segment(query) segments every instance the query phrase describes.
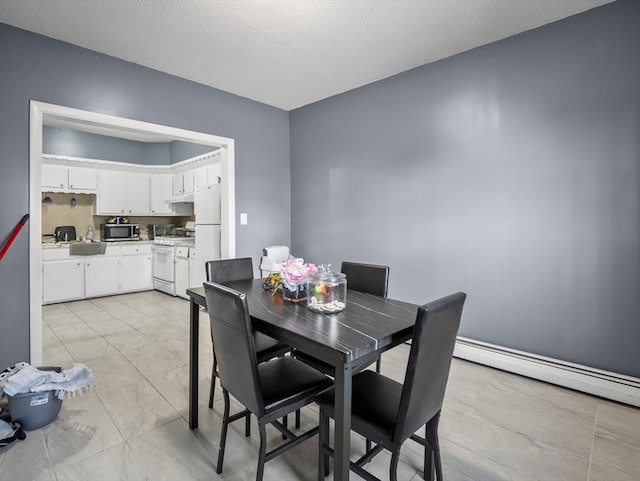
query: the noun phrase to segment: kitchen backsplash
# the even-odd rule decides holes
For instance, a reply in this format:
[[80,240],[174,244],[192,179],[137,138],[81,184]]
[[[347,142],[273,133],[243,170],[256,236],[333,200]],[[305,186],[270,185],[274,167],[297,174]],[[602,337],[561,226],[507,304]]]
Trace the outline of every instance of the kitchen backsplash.
[[42,193],[43,200],[47,196],[53,201],[50,203],[42,203],[42,236],[53,235],[55,228],[59,226],[71,225],[75,227],[78,236],[86,234],[88,228],[91,224],[95,232],[98,226],[94,226],[93,203],[96,195],[90,194],[49,193]]
[[[92,226],[96,236],[100,235],[99,230],[100,224],[104,223],[113,216],[99,216],[93,215],[95,198],[95,194],[79,194],[43,192],[41,194],[43,199],[48,196],[52,202],[48,203],[42,203],[42,236],[53,235],[56,226],[74,225],[78,237],[86,235],[89,226]],[[126,216],[130,223],[141,223],[141,234],[143,238],[147,238],[147,224],[173,224],[181,227],[189,220],[193,220],[193,216],[189,217],[179,217],[169,216],[165,217],[155,216]]]

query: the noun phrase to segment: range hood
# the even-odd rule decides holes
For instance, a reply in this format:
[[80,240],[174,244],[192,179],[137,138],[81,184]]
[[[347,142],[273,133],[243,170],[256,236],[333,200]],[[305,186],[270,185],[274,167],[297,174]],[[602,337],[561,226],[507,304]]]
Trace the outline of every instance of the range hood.
[[194,194],[192,193],[185,193],[187,194],[176,195],[178,196],[173,196],[166,201],[166,202],[170,204],[177,203],[193,203],[194,201]]

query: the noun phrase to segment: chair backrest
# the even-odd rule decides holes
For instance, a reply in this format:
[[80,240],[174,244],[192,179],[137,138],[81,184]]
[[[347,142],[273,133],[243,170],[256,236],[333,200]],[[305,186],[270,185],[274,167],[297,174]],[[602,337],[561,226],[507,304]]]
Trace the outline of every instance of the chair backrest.
[[220,381],[224,389],[228,391],[244,406],[258,416],[262,415],[264,411],[264,405],[259,382],[256,351],[252,326],[246,299],[246,295],[220,284],[205,282],[204,286],[208,312],[210,317],[210,324]]
[[402,393],[395,436],[397,441],[405,440],[430,420],[442,407],[456,340],[466,294],[459,292],[421,306],[418,310],[412,343]]
[[207,281],[222,284],[228,282],[253,279],[254,274],[253,269],[252,258],[251,257],[241,258],[207,261],[205,265]]
[[345,274],[347,279],[347,288],[353,290],[378,296],[387,297],[389,270],[388,266],[349,262],[342,262],[341,272]]

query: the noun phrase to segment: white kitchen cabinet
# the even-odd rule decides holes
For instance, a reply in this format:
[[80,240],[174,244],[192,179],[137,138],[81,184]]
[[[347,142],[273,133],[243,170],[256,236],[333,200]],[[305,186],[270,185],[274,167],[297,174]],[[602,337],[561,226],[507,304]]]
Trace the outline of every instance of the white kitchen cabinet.
[[100,172],[98,186],[98,192],[96,206],[96,214],[101,215],[124,214],[126,205],[125,202],[125,179],[124,172],[105,170]]
[[43,304],[47,304],[72,300],[117,294],[123,292],[141,291],[153,289],[152,272],[152,247],[150,243],[131,242],[108,244],[104,255],[86,256],[71,256],[69,246],[43,247]]
[[119,266],[119,257],[113,257],[93,256],[85,261],[85,297],[94,297],[118,294],[119,290],[120,273]]
[[100,172],[98,193],[96,207],[96,215],[116,215],[120,214],[131,215],[149,215],[150,211],[150,199],[149,174],[105,170]]
[[86,168],[70,167],[68,171],[68,182],[70,190],[89,191],[97,191],[97,171],[91,168]]
[[209,182],[209,166],[203,166],[195,169],[194,174],[194,192],[199,188],[206,186]]
[[196,259],[196,250],[195,246],[190,248],[189,253],[189,287],[202,287],[203,283],[206,279],[205,272],[204,268],[198,270],[198,262]]
[[171,204],[167,203],[167,201],[172,195],[172,188],[173,176],[170,174],[152,174],[150,177],[150,211],[151,215],[170,215],[174,213],[174,210]]
[[68,185],[68,167],[54,165],[42,164],[42,186],[44,191],[46,188],[65,189]]
[[214,184],[218,183],[221,176],[221,165],[218,163],[197,168],[194,172],[194,192],[199,188],[204,187],[210,184]]
[[128,245],[122,246],[120,292],[126,292],[149,290],[153,289],[152,270],[152,252],[150,243],[143,245]]
[[57,165],[42,164],[42,191],[67,192],[90,193],[95,193],[97,186],[97,175],[96,170],[92,168],[76,167],[70,167]]
[[60,260],[44,262],[42,266],[43,278],[43,302],[44,304],[81,299],[85,297],[84,261],[80,259],[78,260]]
[[194,192],[194,170],[189,171],[181,172],[173,174],[173,195],[180,195]]
[[125,197],[126,204],[125,213],[129,215],[149,215],[150,211],[150,183],[149,174],[141,173],[135,173],[127,172],[125,175],[125,184],[126,188]]
[[189,255],[190,246],[176,246],[175,261],[175,280],[174,278],[176,295],[184,298],[189,299],[185,291],[190,287]]

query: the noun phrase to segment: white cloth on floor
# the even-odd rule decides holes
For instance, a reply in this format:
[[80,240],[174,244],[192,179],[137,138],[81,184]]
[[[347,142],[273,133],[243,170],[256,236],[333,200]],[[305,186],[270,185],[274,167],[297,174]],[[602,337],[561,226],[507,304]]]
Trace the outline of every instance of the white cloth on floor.
[[64,399],[66,395],[73,397],[78,393],[82,394],[95,386],[95,378],[90,368],[83,364],[79,363],[74,363],[73,367],[58,373],[54,371],[42,371],[28,364],[14,374],[7,378],[4,388],[4,392],[8,395],[12,396],[19,393],[55,391],[58,399]]

